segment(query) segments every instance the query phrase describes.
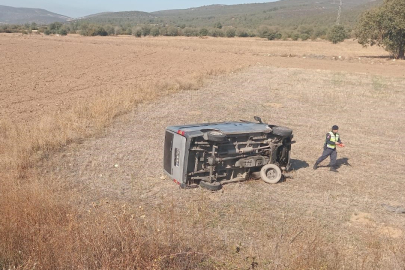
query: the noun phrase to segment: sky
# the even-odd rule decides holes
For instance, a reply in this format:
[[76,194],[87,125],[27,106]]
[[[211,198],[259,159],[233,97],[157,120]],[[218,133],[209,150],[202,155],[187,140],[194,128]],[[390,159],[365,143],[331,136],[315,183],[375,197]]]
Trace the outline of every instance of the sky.
[[101,12],[112,11],[142,11],[149,12],[162,10],[179,9],[183,9],[215,4],[223,4],[228,5],[249,3],[268,2],[272,2],[277,0],[208,0],[196,0],[192,1],[188,0],[151,0],[147,1],[143,0],[92,0],[67,0],[63,1],[53,0],[0,0],[0,5],[16,7],[39,8],[74,18],[80,17]]

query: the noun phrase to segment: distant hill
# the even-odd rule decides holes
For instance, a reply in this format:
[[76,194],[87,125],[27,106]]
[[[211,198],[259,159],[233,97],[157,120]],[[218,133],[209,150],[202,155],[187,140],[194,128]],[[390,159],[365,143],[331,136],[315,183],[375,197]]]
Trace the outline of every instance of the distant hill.
[[43,9],[25,8],[18,8],[0,5],[0,24],[19,24],[32,23],[34,22],[38,24],[49,24],[55,22],[66,22],[70,20],[69,17],[54,13]]
[[[35,22],[39,24],[49,24],[53,22],[73,22],[69,30],[74,32],[90,24],[104,26],[109,29],[107,33],[117,32],[112,30],[119,26],[123,33],[131,33],[134,26],[141,25],[151,25],[160,29],[165,27],[192,28],[201,28],[214,29],[220,25],[226,28],[248,29],[256,30],[263,26],[274,26],[285,30],[294,31],[299,27],[309,27],[313,29],[328,28],[336,23],[340,0],[281,0],[275,2],[233,5],[213,5],[177,10],[164,10],[150,13],[138,11],[106,12],[95,14],[80,18],[74,19],[41,9],[21,8],[15,8],[0,5],[0,24],[22,24]],[[381,4],[384,0],[343,0],[342,12],[340,23],[350,30],[354,27],[360,14],[373,6]]]
[[[229,26],[249,28],[255,28],[261,25],[294,26],[305,24],[328,26],[333,25],[336,21],[340,0],[282,0],[277,2],[231,5],[214,5],[178,10],[166,10],[149,13],[139,12],[113,12],[90,16],[83,19],[89,22],[107,24],[121,24],[125,23],[134,24],[151,24],[170,25],[192,27],[212,27],[216,22],[220,22],[224,26]],[[352,26],[356,22],[360,13],[369,8],[375,5],[383,2],[383,0],[343,0],[341,21],[343,25]]]
[[[219,20],[223,25],[249,27],[263,25],[279,25],[284,26],[306,24],[316,24],[329,25],[335,23],[340,0],[282,0],[275,2],[250,4],[230,5],[214,5],[182,10],[176,10],[160,11],[151,13],[172,23],[176,22],[186,24],[212,24]],[[378,3],[382,3],[382,0],[343,0],[342,13],[341,20],[343,24],[351,25],[358,15],[366,9]]]
[[[159,11],[151,13],[161,16],[200,16],[204,17],[211,16],[239,15],[264,12],[263,13],[273,12],[277,13],[279,12],[283,13],[291,11],[295,11],[303,14],[304,13],[309,11],[314,12],[333,10],[335,11],[339,5],[340,1],[338,0],[281,0],[281,1],[261,3],[230,5],[212,5],[193,8],[180,10],[173,10]],[[378,0],[343,0],[343,8],[347,10],[360,6],[376,2],[383,2]]]
[[80,18],[85,20],[88,19],[96,19],[94,20],[101,19],[99,20],[108,19],[115,19],[136,18],[143,19],[153,18],[157,17],[155,16],[150,13],[138,11],[123,11],[119,12],[106,12],[95,14],[94,14]]

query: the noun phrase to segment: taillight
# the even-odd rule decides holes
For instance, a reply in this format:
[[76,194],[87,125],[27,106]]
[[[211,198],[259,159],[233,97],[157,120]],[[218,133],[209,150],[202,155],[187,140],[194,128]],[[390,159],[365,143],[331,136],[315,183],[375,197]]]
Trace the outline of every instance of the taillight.
[[177,184],[180,185],[180,183],[175,179],[172,180]]
[[182,135],[180,136],[184,136],[185,135],[185,131],[179,130],[178,130],[177,134]]

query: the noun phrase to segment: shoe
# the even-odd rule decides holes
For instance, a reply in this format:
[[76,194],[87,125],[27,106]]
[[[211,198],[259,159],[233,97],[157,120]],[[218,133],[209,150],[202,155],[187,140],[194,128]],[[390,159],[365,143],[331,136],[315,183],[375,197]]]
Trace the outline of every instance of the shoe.
[[332,167],[331,166],[330,171],[334,172],[338,172],[338,171],[335,167]]
[[313,170],[316,170],[318,168],[318,164],[316,162],[313,167]]

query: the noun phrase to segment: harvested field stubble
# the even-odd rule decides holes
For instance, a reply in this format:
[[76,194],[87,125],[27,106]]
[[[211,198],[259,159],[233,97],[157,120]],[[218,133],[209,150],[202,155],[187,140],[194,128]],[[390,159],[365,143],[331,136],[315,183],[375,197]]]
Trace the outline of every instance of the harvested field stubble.
[[[404,216],[383,210],[380,204],[403,205],[403,148],[397,135],[404,132],[401,120],[404,116],[404,85],[401,79],[403,63],[371,58],[359,63],[352,60],[359,56],[378,56],[381,50],[362,51],[350,42],[332,49],[323,43],[272,43],[255,40],[161,38],[157,39],[57,37],[21,37],[13,35],[0,35],[3,62],[1,88],[0,158],[2,173],[0,237],[0,268],[37,269],[62,269],[66,268],[105,269],[128,268],[151,269],[277,269],[334,269],[345,268],[358,269],[381,268],[400,269],[403,264]],[[294,128],[297,143],[294,147],[293,170],[286,182],[272,186],[254,181],[226,186],[222,192],[212,193],[202,190],[179,190],[170,182],[160,180],[163,129],[170,124],[238,119],[249,119],[254,115]],[[335,122],[341,126],[343,139],[349,146],[339,153],[341,167],[339,175],[331,175],[322,168],[314,173],[309,167],[320,152],[324,134]],[[345,51],[345,61],[334,61],[277,57],[285,53],[298,55],[309,54],[312,50],[301,45],[315,44],[318,52],[331,57]],[[29,52],[22,57],[12,52],[24,49]],[[219,77],[203,85],[203,80],[213,75]],[[264,65],[284,66],[296,68],[263,67]],[[365,72],[369,74],[352,73],[344,70]],[[105,129],[120,115],[111,128]],[[258,67],[239,70],[250,65]],[[138,104],[138,109],[127,115]]]

